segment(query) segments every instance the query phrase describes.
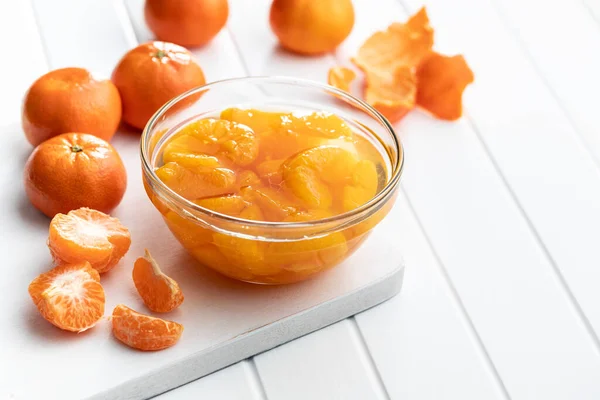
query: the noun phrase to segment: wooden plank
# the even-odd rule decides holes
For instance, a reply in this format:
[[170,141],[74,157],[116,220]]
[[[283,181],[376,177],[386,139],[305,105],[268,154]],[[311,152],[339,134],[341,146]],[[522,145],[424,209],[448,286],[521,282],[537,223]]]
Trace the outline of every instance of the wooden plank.
[[[600,385],[595,377],[600,371],[600,363],[593,339],[586,330],[545,252],[493,162],[489,158],[488,151],[467,120],[451,124],[437,121],[421,112],[414,112],[397,126],[403,139],[407,156],[404,184],[406,191],[426,234],[438,255],[509,394],[513,398],[594,398],[600,394]],[[466,48],[452,32],[473,36],[473,40],[491,35],[484,27],[495,26],[494,19],[481,18],[494,11],[481,1],[458,5],[441,0],[427,2],[437,31],[436,44],[446,52],[457,52]],[[337,53],[338,59],[347,59],[368,34],[395,20],[405,20],[406,14],[398,1],[378,1],[378,8],[366,1],[355,1],[358,19],[354,32]],[[476,82],[466,95],[468,105],[477,102],[499,113],[494,101],[495,93],[476,89],[480,83],[477,77]],[[492,45],[481,56],[489,55],[489,49],[493,47],[498,62],[521,64],[527,61],[523,58],[512,58],[505,48]],[[409,7],[414,11],[423,4],[412,0]],[[475,69],[476,76],[486,73]],[[584,161],[580,166],[589,173]],[[582,373],[573,374],[573,366]]]
[[121,15],[114,6],[113,1],[76,1],[62,0],[49,2],[41,0],[33,0],[39,24],[48,54],[49,64],[52,69],[67,67],[84,67],[101,77],[109,77],[117,62],[131,45],[131,38],[122,26]]
[[[442,2],[432,2],[430,8],[442,49],[451,46],[448,41],[459,43],[476,73],[477,84],[470,89],[465,101],[468,113],[485,144],[555,264],[559,275],[575,298],[575,308],[579,306],[595,330],[596,342],[600,326],[600,310],[596,283],[600,278],[600,252],[595,239],[600,236],[600,175],[589,154],[581,145],[576,133],[569,120],[517,43],[493,11],[493,6],[476,1],[463,1],[462,6],[473,11],[465,14]],[[485,52],[492,47],[501,57],[491,57]],[[482,32],[486,40],[482,41],[472,31]],[[514,10],[527,9],[522,1]],[[519,20],[519,26],[525,26],[525,20]],[[527,26],[519,32],[530,31]],[[597,77],[590,77],[591,81],[598,81]],[[556,61],[547,59],[544,64]],[[600,29],[597,34],[600,40]]]
[[0,96],[0,126],[7,126],[21,121],[21,104],[24,93],[33,82],[46,71],[46,64],[43,47],[37,29],[34,15],[29,1],[9,2],[0,2],[0,13],[3,17],[3,21],[0,25],[0,37],[4,38],[2,47],[11,60],[3,63],[0,78],[0,85],[2,89],[2,96]]
[[155,397],[156,400],[186,400],[194,398],[198,399],[225,400],[237,399],[266,400],[262,392],[262,387],[252,384],[254,382],[250,365],[250,361],[243,361],[227,368],[160,395]]
[[[235,77],[244,76],[244,71],[237,51],[229,35],[228,29],[224,29],[208,44],[200,48],[194,48],[190,49],[205,72],[206,78],[208,82]],[[154,39],[154,35],[150,32],[145,23],[143,16],[143,12],[144,0],[124,0],[133,25],[136,36],[139,43],[149,41]]]
[[[509,0],[494,2],[502,18],[512,33],[522,44],[538,70],[554,93],[594,156],[600,168],[600,136],[597,131],[600,124],[600,114],[597,110],[597,95],[600,88],[598,73],[600,69],[600,28],[591,11],[580,1]],[[592,11],[600,8],[597,1],[588,1]]]
[[356,343],[353,339],[350,329],[350,320],[345,320],[338,323],[279,347],[254,358],[264,386],[267,398],[272,399],[301,400],[305,399],[326,400],[334,398],[343,399],[367,399],[380,400],[388,398],[383,389],[374,378],[366,362],[357,362],[359,355]]

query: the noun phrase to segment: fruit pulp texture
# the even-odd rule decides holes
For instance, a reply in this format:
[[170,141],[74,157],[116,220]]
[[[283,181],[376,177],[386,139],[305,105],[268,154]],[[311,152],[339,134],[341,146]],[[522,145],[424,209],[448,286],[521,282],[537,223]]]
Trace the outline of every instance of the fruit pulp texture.
[[[385,185],[388,179],[388,168],[380,148],[336,115],[322,112],[274,112],[251,109],[228,108],[213,118],[197,119],[185,125],[170,137],[161,148],[162,161],[156,171],[159,178],[171,189],[188,200],[213,211],[248,220],[279,222],[302,222],[327,218],[355,209],[372,199]],[[324,236],[287,241],[250,240],[221,233],[202,226],[160,203],[156,196],[148,194],[162,213],[170,229],[187,250],[201,263],[235,279],[259,283],[274,284],[297,282],[333,266],[349,256],[363,240],[368,232],[387,214],[389,207],[385,206],[362,222]]]

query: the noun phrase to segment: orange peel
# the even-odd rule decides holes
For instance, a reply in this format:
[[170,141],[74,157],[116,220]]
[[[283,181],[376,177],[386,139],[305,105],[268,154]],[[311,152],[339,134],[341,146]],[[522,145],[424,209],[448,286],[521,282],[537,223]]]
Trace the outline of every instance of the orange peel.
[[336,66],[329,69],[328,75],[328,84],[341,90],[348,92],[350,92],[350,85],[354,80],[356,78],[356,74],[353,70],[346,67]]
[[397,122],[416,106],[417,82],[415,73],[412,69],[405,66],[400,66],[391,74],[387,74],[376,72],[366,72],[365,100],[383,115],[392,123]]
[[446,56],[436,53],[431,53],[419,66],[417,73],[418,86],[417,95],[417,104],[431,113],[439,119],[450,120],[456,120],[462,116],[462,95],[466,87],[474,81],[474,75],[462,55]]
[[433,30],[430,25],[426,9],[423,7],[405,23],[393,23],[384,31],[377,32],[367,39],[359,49],[356,57],[352,58],[352,62],[365,72],[379,71],[383,73],[392,73],[402,66],[416,67],[424,57],[430,53],[433,45]]
[[376,32],[365,41],[352,61],[356,65],[365,73],[365,100],[380,112],[391,122],[397,122],[415,107],[417,88],[416,70],[422,59],[431,53],[433,44],[433,30],[430,25],[428,16],[425,8],[421,8],[415,15],[411,16],[406,23],[393,23],[384,31]]

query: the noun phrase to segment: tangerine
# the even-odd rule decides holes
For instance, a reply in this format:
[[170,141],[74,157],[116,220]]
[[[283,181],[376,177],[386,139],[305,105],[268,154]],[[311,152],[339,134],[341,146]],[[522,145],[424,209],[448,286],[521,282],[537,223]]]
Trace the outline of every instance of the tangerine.
[[278,38],[281,45],[288,50],[301,54],[312,55],[332,51],[345,40],[352,30],[354,23],[354,10],[351,0],[274,0],[270,9],[270,24],[273,31]]
[[124,165],[116,150],[107,142],[90,134],[76,133],[66,133],[47,140],[34,149],[26,163],[24,171],[24,181],[26,194],[33,205],[49,217],[83,207],[89,207],[108,213],[115,208],[123,198],[127,184],[127,177]]
[[229,11],[227,0],[146,0],[144,11],[145,20],[148,26],[158,39],[179,44],[180,46],[192,47],[205,45],[217,35],[227,22]]
[[112,74],[112,81],[118,89],[122,99],[124,121],[135,128],[142,129],[154,113],[165,103],[172,98],[183,93],[188,90],[205,84],[205,77],[202,69],[194,60],[192,54],[185,48],[172,43],[157,41],[142,44],[126,53],[117,65]]
[[101,80],[94,78],[89,71],[81,68],[62,68],[47,73],[36,80],[28,90],[25,96],[22,108],[22,124],[25,135],[28,141],[35,146],[57,135],[67,132],[86,132],[108,141],[112,138],[118,127],[121,117],[121,100],[118,90],[110,80]]

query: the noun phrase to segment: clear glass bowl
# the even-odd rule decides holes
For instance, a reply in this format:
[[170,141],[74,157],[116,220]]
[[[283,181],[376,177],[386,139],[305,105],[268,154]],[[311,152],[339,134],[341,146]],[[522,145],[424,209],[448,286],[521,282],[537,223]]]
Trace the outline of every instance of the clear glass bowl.
[[[348,94],[329,86],[300,79],[284,77],[249,77],[218,81],[189,91],[169,101],[153,116],[144,129],[141,141],[141,152],[144,186],[149,197],[174,235],[193,257],[206,266],[234,279],[261,284],[283,284],[304,280],[338,264],[350,256],[363,242],[371,230],[387,215],[395,200],[403,165],[403,150],[399,139],[387,120],[372,107]],[[285,111],[307,110],[331,112],[343,118],[356,131],[369,138],[380,151],[386,162],[377,195],[364,205],[346,213],[315,221],[286,223],[247,220],[211,211],[183,198],[169,188],[157,177],[155,170],[162,162],[162,149],[165,142],[183,126],[195,119],[214,116],[228,107],[250,108]]]

